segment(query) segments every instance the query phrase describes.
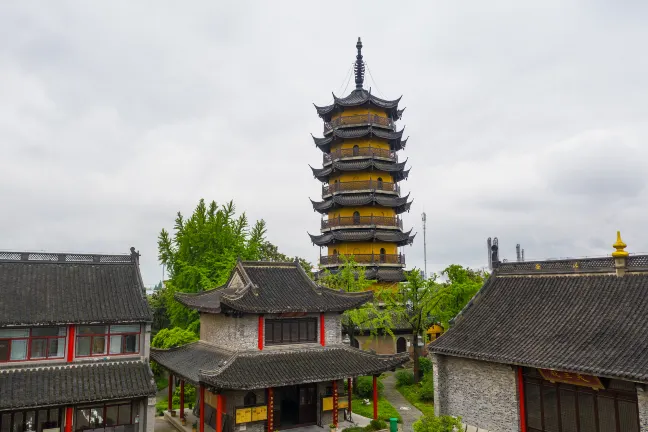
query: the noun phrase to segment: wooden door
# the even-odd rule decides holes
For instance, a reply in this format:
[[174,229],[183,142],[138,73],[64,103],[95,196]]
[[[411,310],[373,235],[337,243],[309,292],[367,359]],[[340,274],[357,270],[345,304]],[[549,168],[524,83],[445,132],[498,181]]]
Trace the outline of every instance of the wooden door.
[[316,384],[308,384],[299,386],[299,423],[304,424],[315,423],[317,420],[317,389]]

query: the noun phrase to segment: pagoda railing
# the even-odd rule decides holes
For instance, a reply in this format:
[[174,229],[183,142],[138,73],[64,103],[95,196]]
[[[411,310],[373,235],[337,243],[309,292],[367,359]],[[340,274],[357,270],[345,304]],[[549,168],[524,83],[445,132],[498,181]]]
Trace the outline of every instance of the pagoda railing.
[[321,220],[321,230],[332,228],[341,227],[366,226],[376,226],[393,227],[403,229],[402,219],[399,217],[373,216],[359,216],[343,217],[339,216],[336,218],[331,218],[327,220]]
[[372,147],[357,147],[353,148],[338,149],[329,153],[323,153],[323,163],[326,164],[339,159],[357,157],[374,157],[387,159],[391,161],[398,162],[398,157],[397,152],[389,149],[384,149]]
[[400,188],[397,183],[387,182],[376,180],[364,180],[360,181],[336,182],[322,185],[322,196],[329,195],[333,193],[368,190],[400,193]]
[[[373,254],[356,254],[350,255],[357,264],[388,264],[405,265],[405,256],[402,254],[384,254],[377,253]],[[320,256],[320,265],[336,265],[345,263],[345,255],[335,254],[334,255]]]
[[395,127],[394,121],[390,118],[369,113],[367,114],[359,114],[355,115],[341,116],[324,123],[324,134],[330,133],[333,129],[341,127],[373,126],[388,128],[394,131]]

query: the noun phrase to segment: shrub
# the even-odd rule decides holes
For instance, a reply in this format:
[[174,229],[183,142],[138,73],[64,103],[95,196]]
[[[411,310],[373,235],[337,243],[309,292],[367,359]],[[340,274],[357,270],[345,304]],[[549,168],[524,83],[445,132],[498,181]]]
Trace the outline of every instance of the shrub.
[[[189,403],[195,403],[196,399],[196,389],[193,385],[185,384],[185,397],[184,395],[185,408],[189,408]],[[179,406],[180,402],[180,387],[179,385],[174,388],[173,399],[173,404]]]
[[461,429],[461,418],[455,418],[451,416],[423,416],[418,421],[413,424],[414,432],[453,432]]
[[354,427],[346,428],[342,431],[345,432],[361,432],[365,431],[365,428],[363,427],[356,426]]
[[419,391],[419,399],[422,401],[434,401],[434,387],[433,378],[432,374],[426,374],[421,384]]
[[432,362],[429,358],[425,357],[420,357],[419,360],[419,368],[422,373],[427,375],[427,374],[433,370]]
[[[379,419],[375,420],[371,420],[371,421],[369,425],[365,430],[377,431],[388,428],[387,427],[387,425],[385,421]],[[371,429],[368,428],[370,427]]]
[[[373,381],[372,377],[358,377],[357,382],[357,395],[363,398],[369,398],[369,399],[373,398]],[[384,387],[383,383],[378,379],[377,386],[379,395],[383,394]]]
[[408,370],[400,370],[395,374],[398,387],[399,386],[405,386],[414,384],[414,375],[412,371]]

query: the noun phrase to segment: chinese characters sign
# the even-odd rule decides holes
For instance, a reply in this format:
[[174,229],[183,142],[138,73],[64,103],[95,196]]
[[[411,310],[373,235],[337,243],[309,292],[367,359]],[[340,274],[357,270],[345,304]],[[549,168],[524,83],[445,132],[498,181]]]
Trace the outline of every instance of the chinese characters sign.
[[564,383],[588,387],[595,389],[605,389],[599,378],[595,376],[581,374],[568,372],[563,372],[545,369],[538,369],[544,379],[553,383],[554,382]]

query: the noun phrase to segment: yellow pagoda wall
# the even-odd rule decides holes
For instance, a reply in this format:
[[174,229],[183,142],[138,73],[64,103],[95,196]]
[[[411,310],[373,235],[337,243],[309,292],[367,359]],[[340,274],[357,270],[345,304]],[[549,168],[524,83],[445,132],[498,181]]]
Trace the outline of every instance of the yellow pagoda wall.
[[375,215],[373,216],[395,217],[396,213],[393,208],[385,207],[374,207],[366,206],[364,207],[344,207],[328,213],[329,219],[337,218],[338,216],[343,217],[349,217],[353,216],[354,212],[357,211],[359,212],[360,216],[368,216]]
[[398,254],[398,248],[395,243],[377,242],[350,242],[346,243],[339,243],[328,247],[328,255],[333,255],[335,249],[339,255],[345,255],[368,254],[374,253],[377,257],[380,253],[380,249],[384,248],[386,254]]
[[356,144],[360,148],[366,148],[370,147],[383,149],[388,150],[390,149],[390,145],[386,140],[379,138],[374,137],[372,138],[361,138],[345,140],[345,141],[332,144],[331,147],[331,152],[341,149],[352,149]]
[[329,179],[329,184],[333,184],[336,180],[340,182],[358,181],[367,180],[376,180],[380,178],[385,182],[393,182],[393,177],[386,172],[378,171],[356,171],[354,172],[346,172],[341,174],[337,176],[331,176]]
[[381,117],[387,118],[386,112],[384,110],[371,107],[352,107],[348,108],[345,108],[343,112],[337,113],[330,118],[335,119],[341,117],[348,116],[366,114],[373,114],[377,115]]

